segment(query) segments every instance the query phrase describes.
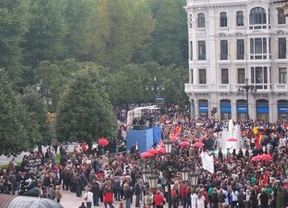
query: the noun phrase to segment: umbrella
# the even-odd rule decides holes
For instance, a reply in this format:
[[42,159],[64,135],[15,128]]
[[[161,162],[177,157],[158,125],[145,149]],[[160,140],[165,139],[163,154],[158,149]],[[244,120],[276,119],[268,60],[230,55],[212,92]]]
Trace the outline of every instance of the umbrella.
[[173,142],[177,142],[178,140],[178,138],[174,136],[169,139]]
[[257,155],[257,156],[252,157],[251,161],[258,161],[262,160],[262,159],[261,155]]
[[192,145],[195,147],[203,147],[205,145],[201,142],[197,142]]
[[157,149],[158,151],[158,153],[163,154],[167,151],[164,150],[166,149],[162,147],[162,148]]
[[230,138],[226,141],[233,142],[237,142],[239,140],[235,138]]
[[109,144],[108,140],[104,138],[100,138],[98,141],[98,145],[103,146],[107,146]]
[[150,149],[148,152],[154,155],[159,153],[158,150],[153,148],[154,149]]
[[143,158],[148,158],[153,156],[153,154],[149,152],[144,152],[140,154],[140,157]]
[[267,154],[263,154],[261,157],[262,160],[269,161],[273,159],[271,155]]
[[182,141],[180,144],[181,147],[186,147],[190,146],[190,143],[186,141]]

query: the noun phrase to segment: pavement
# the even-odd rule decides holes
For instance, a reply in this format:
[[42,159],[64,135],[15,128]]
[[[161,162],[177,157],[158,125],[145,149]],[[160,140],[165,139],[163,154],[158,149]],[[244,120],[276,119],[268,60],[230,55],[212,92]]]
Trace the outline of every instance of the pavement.
[[[0,155],[0,165],[5,165],[9,163],[12,159],[13,158],[15,158],[16,162],[21,162],[25,154],[26,155],[30,153],[28,152],[22,152],[16,157],[12,156],[8,157],[4,155]],[[68,152],[72,152],[74,148],[75,145],[79,145],[79,143],[72,143],[68,145]],[[47,149],[50,146],[42,146],[42,151],[45,153]],[[39,148],[35,148],[34,151],[37,151],[38,149]],[[58,146],[58,152],[56,153],[59,153],[59,148]]]
[[[62,198],[60,202],[61,205],[65,208],[77,208],[82,204],[80,203],[85,202],[83,198],[85,193],[86,192],[82,192],[83,197],[82,198],[78,197],[76,197],[76,193],[72,193],[69,191],[62,190]],[[113,204],[114,207],[117,208],[119,207],[120,202],[118,201],[114,201]],[[131,205],[131,208],[134,208],[135,206],[135,197],[134,195],[133,202]],[[101,206],[97,207],[98,208],[104,208],[104,203],[101,203],[100,201],[99,205]],[[168,204],[166,203],[164,206],[164,208],[168,208]],[[141,203],[140,206],[141,208],[144,207],[143,203]],[[124,206],[125,208],[125,200],[123,200]],[[95,208],[97,208],[93,206],[93,204],[92,203],[92,207]]]

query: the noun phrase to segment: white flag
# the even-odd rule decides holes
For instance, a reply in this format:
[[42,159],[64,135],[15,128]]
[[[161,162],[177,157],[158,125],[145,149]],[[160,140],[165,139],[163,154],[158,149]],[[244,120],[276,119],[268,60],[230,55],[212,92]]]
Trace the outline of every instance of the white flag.
[[201,157],[203,169],[207,170],[211,173],[214,173],[214,160],[213,155],[209,156],[207,153],[203,153],[202,151]]

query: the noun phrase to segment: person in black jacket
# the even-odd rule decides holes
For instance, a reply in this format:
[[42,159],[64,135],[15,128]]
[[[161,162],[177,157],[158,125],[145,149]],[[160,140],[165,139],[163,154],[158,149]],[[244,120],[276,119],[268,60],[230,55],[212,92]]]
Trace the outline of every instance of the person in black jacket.
[[268,205],[269,197],[267,193],[266,194],[263,188],[261,191],[260,198],[260,200],[261,208],[268,208]]
[[100,185],[98,181],[99,180],[96,180],[94,179],[92,184],[91,191],[93,194],[93,205],[95,206],[99,206],[100,192]]
[[136,197],[135,207],[140,207],[140,201],[141,189],[139,184],[139,180],[137,178],[136,183],[134,187],[134,193]]
[[218,192],[217,188],[214,188],[213,192],[211,196],[212,204],[212,208],[218,208],[219,199],[218,196]]
[[124,195],[126,202],[126,207],[131,207],[132,200],[133,194],[133,186],[132,188],[128,182],[124,185],[123,189]]
[[81,178],[78,172],[76,176],[74,179],[74,181],[76,185],[76,195],[77,197],[81,197],[82,195],[82,187],[83,183]]

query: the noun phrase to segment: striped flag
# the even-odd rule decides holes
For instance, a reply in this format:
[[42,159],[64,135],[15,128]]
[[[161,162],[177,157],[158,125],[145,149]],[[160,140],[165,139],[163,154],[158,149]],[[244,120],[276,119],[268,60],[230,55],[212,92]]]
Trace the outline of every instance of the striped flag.
[[174,129],[173,136],[177,137],[181,132],[182,131],[182,127],[183,126],[179,125]]
[[257,147],[255,148],[261,148],[261,146],[262,134],[259,132],[258,132],[255,146]]

